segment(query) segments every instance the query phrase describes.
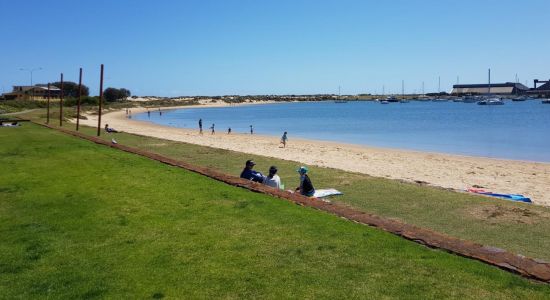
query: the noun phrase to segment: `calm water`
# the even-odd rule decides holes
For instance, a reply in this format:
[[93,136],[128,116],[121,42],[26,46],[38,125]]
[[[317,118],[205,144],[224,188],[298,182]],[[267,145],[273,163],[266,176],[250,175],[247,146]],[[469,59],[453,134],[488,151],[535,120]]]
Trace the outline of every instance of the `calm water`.
[[206,133],[214,122],[217,134],[226,134],[228,126],[238,133],[249,132],[249,125],[254,125],[254,133],[281,136],[284,131],[288,131],[289,142],[295,137],[386,147],[458,154],[524,160],[550,162],[550,106],[535,100],[522,102],[507,101],[503,106],[482,106],[475,104],[448,102],[441,103],[427,102],[394,103],[383,105],[373,102],[351,102],[343,104],[328,102],[273,104],[218,108],[198,108],[166,111],[160,116],[158,112],[152,112],[150,117],[145,113],[133,117],[137,119],[175,127],[198,128],[198,119],[202,118]]

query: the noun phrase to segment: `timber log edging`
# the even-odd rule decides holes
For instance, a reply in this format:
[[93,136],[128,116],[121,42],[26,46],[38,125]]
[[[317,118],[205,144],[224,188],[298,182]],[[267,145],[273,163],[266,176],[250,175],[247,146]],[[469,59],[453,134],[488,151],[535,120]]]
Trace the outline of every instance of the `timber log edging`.
[[210,168],[201,167],[182,161],[170,158],[151,152],[119,144],[115,144],[96,137],[86,135],[81,133],[36,122],[33,123],[99,144],[152,159],[169,165],[182,168],[234,186],[292,201],[297,204],[318,209],[355,222],[375,227],[429,247],[443,250],[461,256],[477,260],[520,275],[524,277],[550,283],[550,263],[544,261],[523,256],[518,254],[514,254],[502,249],[486,246],[469,241],[460,239],[428,229],[423,228],[360,211],[337,203],[331,203],[289,192],[275,189],[268,186],[223,173]]

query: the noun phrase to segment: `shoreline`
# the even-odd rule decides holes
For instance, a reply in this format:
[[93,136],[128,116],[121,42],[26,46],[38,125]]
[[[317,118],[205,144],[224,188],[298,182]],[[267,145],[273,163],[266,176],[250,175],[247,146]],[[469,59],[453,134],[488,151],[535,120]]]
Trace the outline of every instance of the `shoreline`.
[[[126,117],[125,110],[115,110],[102,115],[103,123],[124,132],[218,148],[251,154],[301,162],[307,164],[366,174],[372,176],[418,183],[457,190],[464,190],[473,186],[482,186],[485,190],[499,193],[522,194],[531,198],[534,204],[550,206],[550,169],[549,163],[450,154],[368,146],[330,141],[311,140],[291,137],[286,148],[279,148],[280,137],[267,135],[236,133],[229,135],[223,132],[213,135],[205,131],[203,135],[198,135],[198,129],[179,128],[160,125],[151,122],[134,120]],[[167,110],[191,108],[229,107],[229,104],[216,102],[197,105],[166,107],[160,110]],[[86,114],[87,119],[79,122],[84,125],[97,126],[97,115]],[[253,102],[233,105],[236,106],[266,104],[277,102]],[[148,107],[132,108],[132,114],[146,112]],[[249,146],[253,140],[254,147]]]

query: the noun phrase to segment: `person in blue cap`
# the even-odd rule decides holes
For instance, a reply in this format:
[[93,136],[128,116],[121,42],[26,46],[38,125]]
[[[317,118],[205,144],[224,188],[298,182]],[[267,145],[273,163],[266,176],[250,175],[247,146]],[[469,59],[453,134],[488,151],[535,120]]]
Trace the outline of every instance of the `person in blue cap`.
[[315,190],[307,173],[308,172],[308,168],[304,166],[302,166],[297,170],[300,175],[300,183],[299,187],[296,188],[296,192],[300,192],[300,194],[306,196],[311,197],[315,194]]
[[255,165],[255,162],[252,160],[247,160],[244,168],[240,175],[240,178],[251,180],[256,182],[263,183],[265,176],[261,173],[252,169]]

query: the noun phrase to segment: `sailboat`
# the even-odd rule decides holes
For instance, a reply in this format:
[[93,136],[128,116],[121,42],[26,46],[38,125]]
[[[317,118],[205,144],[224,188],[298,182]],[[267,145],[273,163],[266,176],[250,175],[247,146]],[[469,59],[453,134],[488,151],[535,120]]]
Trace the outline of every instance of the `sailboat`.
[[404,79],[402,82],[402,96],[400,101],[398,102],[403,103],[409,103],[409,100],[405,98],[404,93]]
[[390,96],[386,97],[385,101],[389,103],[392,102],[399,102],[399,100],[394,96]]
[[501,98],[495,96],[491,96],[491,84],[490,75],[491,77],[490,68],[488,71],[488,93],[487,98],[483,100],[478,102],[478,105],[504,105],[504,103],[501,99]]
[[346,103],[349,101],[342,99],[341,100],[340,94],[341,88],[339,85],[338,90],[338,98],[333,102],[336,103]]

